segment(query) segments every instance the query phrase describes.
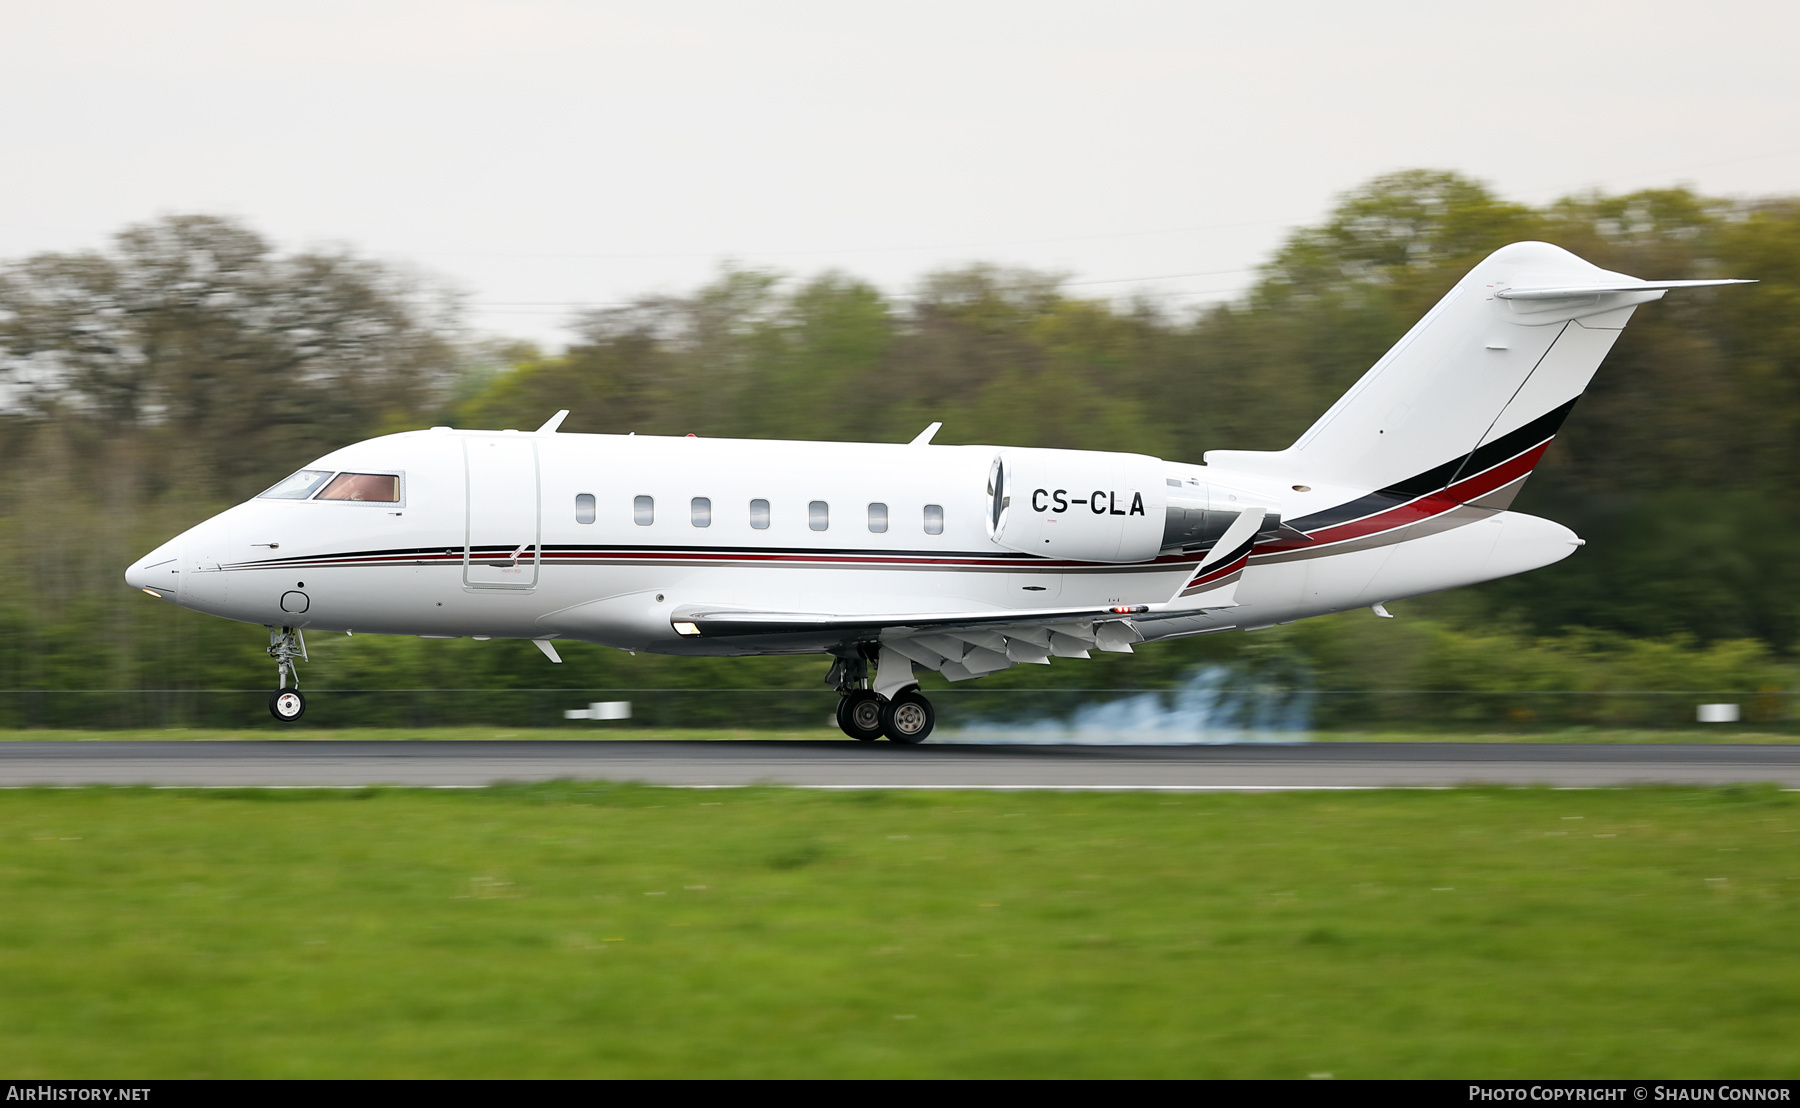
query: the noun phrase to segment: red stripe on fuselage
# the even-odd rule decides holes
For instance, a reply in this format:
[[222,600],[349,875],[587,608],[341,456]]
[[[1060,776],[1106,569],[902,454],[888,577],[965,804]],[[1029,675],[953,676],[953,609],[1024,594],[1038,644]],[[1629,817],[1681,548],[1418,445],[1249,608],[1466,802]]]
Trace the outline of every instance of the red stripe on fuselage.
[[1444,513],[1486,495],[1528,474],[1541,458],[1552,439],[1547,440],[1481,473],[1455,483],[1444,489],[1364,518],[1308,533],[1309,541],[1283,540],[1256,547],[1256,554],[1279,553],[1299,549],[1314,549],[1321,545],[1351,540],[1410,525]]
[[1210,582],[1229,575],[1245,567],[1250,557],[1249,553],[1246,553],[1226,564],[1193,579],[1183,589],[1190,588]]

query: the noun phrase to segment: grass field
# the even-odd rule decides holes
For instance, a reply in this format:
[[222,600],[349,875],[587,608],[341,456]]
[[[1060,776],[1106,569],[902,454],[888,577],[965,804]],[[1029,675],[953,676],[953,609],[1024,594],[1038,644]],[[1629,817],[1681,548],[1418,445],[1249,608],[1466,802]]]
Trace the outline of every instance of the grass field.
[[1235,795],[918,793],[708,790],[556,783],[466,791],[17,790],[0,796],[0,1071],[13,1078],[203,1076],[703,1076],[1770,1076],[1800,1074],[1800,796],[1771,789],[1482,790]]
[[[844,737],[837,729],[783,730],[736,729],[730,730],[615,728],[432,727],[424,728],[289,728],[272,724],[234,729],[0,730],[0,741],[283,740],[287,741],[418,740],[456,741],[510,739],[549,740],[745,740],[842,741]],[[1323,731],[1308,733],[1307,739],[1318,742],[1491,742],[1711,744],[1800,744],[1800,734],[1722,726],[1695,730],[1582,728],[1551,731],[1488,732],[1464,731]],[[933,741],[956,741],[955,732],[946,730]]]

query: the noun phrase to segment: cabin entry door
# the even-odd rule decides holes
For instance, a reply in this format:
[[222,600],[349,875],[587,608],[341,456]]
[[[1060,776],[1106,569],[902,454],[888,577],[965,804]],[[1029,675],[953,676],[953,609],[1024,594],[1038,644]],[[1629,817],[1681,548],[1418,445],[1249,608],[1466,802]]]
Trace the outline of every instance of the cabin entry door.
[[522,435],[464,436],[467,520],[463,569],[466,588],[530,590],[537,585],[541,560],[540,485],[535,439]]

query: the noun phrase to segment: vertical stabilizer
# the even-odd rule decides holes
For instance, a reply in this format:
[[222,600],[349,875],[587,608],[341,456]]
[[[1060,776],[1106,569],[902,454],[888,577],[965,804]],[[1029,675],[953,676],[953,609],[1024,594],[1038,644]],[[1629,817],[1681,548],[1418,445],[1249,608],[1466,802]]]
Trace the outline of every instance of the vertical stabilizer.
[[1546,242],[1523,242],[1504,247],[1479,263],[1288,450],[1276,452],[1210,451],[1207,464],[1294,481],[1370,490],[1371,504],[1344,505],[1336,513],[1350,519],[1382,504],[1397,504],[1433,493],[1445,493],[1459,502],[1504,508],[1531,470],[1637,306],[1660,298],[1669,287],[1733,282],[1648,282],[1604,270]]

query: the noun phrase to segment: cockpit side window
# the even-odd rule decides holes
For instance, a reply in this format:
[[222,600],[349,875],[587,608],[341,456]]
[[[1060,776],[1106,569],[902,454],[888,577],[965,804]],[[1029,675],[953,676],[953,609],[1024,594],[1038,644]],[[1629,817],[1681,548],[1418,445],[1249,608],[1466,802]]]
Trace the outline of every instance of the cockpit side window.
[[318,495],[317,500],[351,501],[381,503],[398,503],[400,499],[400,481],[398,476],[393,474],[377,474],[344,472],[333,478]]
[[308,498],[333,475],[331,470],[302,469],[286,478],[259,495],[260,498],[303,500]]

